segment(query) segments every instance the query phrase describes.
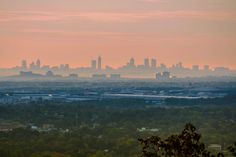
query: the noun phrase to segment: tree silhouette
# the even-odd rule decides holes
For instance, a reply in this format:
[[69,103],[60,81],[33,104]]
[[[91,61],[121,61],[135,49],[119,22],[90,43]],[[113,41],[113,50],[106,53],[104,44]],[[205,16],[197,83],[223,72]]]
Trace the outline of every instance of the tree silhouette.
[[[161,138],[157,136],[152,136],[148,138],[142,139],[138,139],[141,143],[143,145],[142,152],[142,157],[159,157],[163,156],[168,157],[214,157],[214,155],[211,155],[205,148],[205,144],[200,141],[201,137],[201,135],[196,132],[196,128],[190,123],[186,123],[184,130],[178,135],[172,135],[166,139],[165,140],[161,140]],[[221,157],[225,156],[221,153],[217,154],[217,157]]]
[[236,143],[235,141],[234,145],[233,145],[229,147],[228,146],[228,150],[233,154],[231,155],[236,156]]

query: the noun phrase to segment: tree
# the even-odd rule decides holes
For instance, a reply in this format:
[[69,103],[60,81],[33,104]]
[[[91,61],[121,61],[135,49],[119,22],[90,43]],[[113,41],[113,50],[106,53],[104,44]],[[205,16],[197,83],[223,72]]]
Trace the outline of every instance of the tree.
[[[211,155],[205,148],[205,144],[200,141],[201,137],[201,135],[196,132],[196,129],[192,124],[188,123],[185,126],[184,130],[178,135],[172,135],[167,138],[168,139],[162,140],[161,139],[161,138],[157,136],[152,136],[148,138],[143,139],[139,139],[139,140],[143,146],[142,151],[142,157],[159,157],[163,156],[168,157],[212,157],[215,155]],[[216,156],[221,157],[225,156],[221,152]]]
[[228,150],[233,154],[231,155],[236,156],[236,141],[233,146],[228,147]]

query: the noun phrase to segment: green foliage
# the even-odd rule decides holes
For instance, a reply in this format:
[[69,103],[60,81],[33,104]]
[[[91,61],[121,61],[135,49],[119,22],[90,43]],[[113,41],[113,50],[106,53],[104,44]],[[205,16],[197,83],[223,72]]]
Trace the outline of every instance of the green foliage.
[[97,151],[97,152],[89,156],[90,157],[113,157],[107,153],[103,151]]
[[[212,156],[205,148],[205,144],[200,141],[201,137],[201,135],[196,132],[196,128],[190,123],[188,123],[187,125],[186,123],[184,130],[178,135],[173,135],[169,136],[166,140],[161,140],[161,138],[157,136],[153,136],[145,139],[139,139],[139,140],[143,145],[142,152],[142,156],[145,157],[159,157],[163,156],[168,157],[207,157]],[[225,156],[221,153],[218,153],[217,157],[218,156]]]
[[[224,107],[215,104],[201,106],[195,105],[184,106],[172,104],[163,106],[156,105],[151,103],[147,103],[143,100],[112,99],[110,100],[92,101],[65,103],[67,102],[37,102],[29,104],[24,104],[0,106],[0,123],[14,122],[20,124],[22,128],[15,129],[8,132],[0,132],[0,157],[27,157],[49,155],[47,156],[63,155],[67,157],[80,157],[99,156],[126,157],[137,157],[141,148],[137,140],[139,138],[151,136],[158,134],[162,139],[166,139],[170,135],[181,131],[186,122],[194,123],[199,129],[202,135],[200,142],[204,142],[205,146],[216,143],[224,146],[224,149],[233,143],[236,138],[236,127],[235,123],[236,119],[236,108],[235,101],[232,101],[230,105],[224,105]],[[32,131],[28,126],[32,124],[41,128],[43,124],[53,124],[56,129],[52,131],[44,132],[40,131]],[[179,144],[178,135],[174,135],[169,139],[173,146]],[[146,127],[146,131],[139,132],[138,128]],[[148,131],[153,128],[158,129],[158,132]],[[69,128],[69,132],[62,131]],[[187,102],[192,104],[194,100]]]
[[228,150],[233,154],[231,155],[236,156],[236,143],[235,141],[234,145],[233,145],[229,147],[228,146]]

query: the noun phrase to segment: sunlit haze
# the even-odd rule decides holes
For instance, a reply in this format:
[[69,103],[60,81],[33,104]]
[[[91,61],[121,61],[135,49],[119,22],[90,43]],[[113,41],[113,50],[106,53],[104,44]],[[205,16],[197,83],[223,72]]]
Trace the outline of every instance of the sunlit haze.
[[0,0],[0,157],[173,157],[236,157],[236,0]]
[[0,0],[0,67],[12,67],[21,64],[22,59],[28,60],[29,62],[40,58],[43,64],[54,66],[63,63],[68,63],[72,67],[89,66],[91,59],[97,58],[98,54],[102,56],[104,65],[109,65],[113,67],[118,67],[125,64],[132,57],[136,58],[138,64],[143,62],[143,59],[147,57],[157,59],[157,64],[164,63],[170,66],[178,62],[182,62],[184,66],[190,67],[195,64],[202,66],[207,64],[211,67],[223,66],[236,69],[236,0],[49,0]]

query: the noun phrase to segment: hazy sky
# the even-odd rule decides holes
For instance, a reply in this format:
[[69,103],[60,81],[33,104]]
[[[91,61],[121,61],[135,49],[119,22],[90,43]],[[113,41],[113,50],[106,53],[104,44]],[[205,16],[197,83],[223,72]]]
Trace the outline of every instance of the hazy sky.
[[88,66],[91,59],[95,58],[99,55],[103,56],[104,64],[116,67],[127,62],[130,57],[135,57],[140,65],[144,57],[152,57],[157,58],[158,63],[165,63],[171,65],[181,61],[186,66],[197,64],[201,65],[208,64],[213,67],[220,66],[227,66],[236,69],[236,0],[0,0],[0,67],[11,67],[15,65],[19,65],[22,59],[27,59],[29,62],[38,58],[42,60],[44,64],[57,65],[61,63],[69,63],[72,67],[83,66]]

